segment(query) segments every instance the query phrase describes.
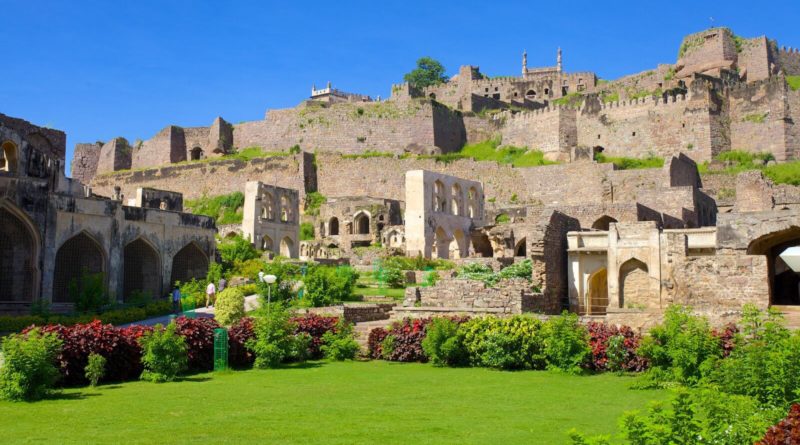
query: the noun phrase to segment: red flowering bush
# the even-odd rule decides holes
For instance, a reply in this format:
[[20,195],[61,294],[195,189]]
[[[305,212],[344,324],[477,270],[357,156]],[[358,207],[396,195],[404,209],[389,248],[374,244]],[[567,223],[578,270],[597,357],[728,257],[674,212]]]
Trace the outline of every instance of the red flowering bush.
[[378,327],[371,330],[368,337],[368,353],[370,358],[374,359],[378,359],[382,358],[382,344],[385,339],[389,333],[386,329],[381,327]]
[[[69,385],[83,384],[88,383],[85,377],[85,368],[88,362],[88,356],[93,353],[103,356],[106,360],[105,375],[103,381],[120,381],[137,379],[142,372],[141,357],[141,350],[136,340],[144,333],[152,329],[148,327],[137,326],[121,329],[96,320],[85,324],[77,324],[68,327],[60,325],[48,325],[39,329],[44,333],[54,333],[62,340],[63,344],[62,350],[57,359],[62,379],[62,384]],[[27,332],[32,328],[28,328],[23,332]]]
[[335,332],[335,328],[338,321],[338,317],[326,316],[322,316],[314,314],[309,314],[299,317],[294,317],[290,320],[295,326],[295,334],[306,333],[310,335],[311,339],[308,352],[311,359],[317,359],[322,358],[322,354],[320,347],[323,343],[323,335],[328,332]]
[[790,409],[787,417],[768,429],[765,435],[756,445],[783,445],[796,444],[800,443],[800,404],[793,404]]
[[213,369],[213,361],[214,329],[221,327],[213,318],[189,318],[182,316],[175,319],[177,326],[176,333],[185,338],[188,350],[188,365],[190,370],[203,371],[209,371]]
[[253,329],[253,319],[250,317],[244,317],[232,326],[230,328],[228,332],[229,349],[228,354],[229,366],[242,368],[252,366],[256,357],[252,353],[246,346],[246,342],[255,336]]
[[723,357],[728,357],[736,346],[736,335],[738,334],[739,330],[735,323],[728,323],[723,329],[713,329],[711,334],[719,339],[723,350]]
[[637,372],[642,371],[648,367],[648,363],[646,359],[637,355],[636,352],[642,337],[631,328],[627,326],[618,327],[614,325],[608,325],[604,323],[594,322],[590,322],[586,324],[590,337],[589,342],[591,349],[591,357],[587,367],[596,371],[604,371],[609,370],[609,356],[608,352],[609,344],[614,336],[621,336],[622,338],[620,351],[621,357],[618,358],[619,365],[622,371]]
[[394,322],[390,328],[387,337],[391,336],[393,339],[390,351],[382,351],[382,357],[390,361],[411,362],[427,362],[428,359],[422,347],[422,343],[426,334],[426,326],[430,323],[430,319],[411,319],[407,318],[400,321]]

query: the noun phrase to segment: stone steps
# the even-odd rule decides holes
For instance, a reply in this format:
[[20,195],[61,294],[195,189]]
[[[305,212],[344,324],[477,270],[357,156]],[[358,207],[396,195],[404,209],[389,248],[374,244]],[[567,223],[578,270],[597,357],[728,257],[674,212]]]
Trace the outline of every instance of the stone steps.
[[369,334],[374,328],[383,327],[387,327],[394,321],[390,314],[390,319],[371,321],[356,323],[354,327],[354,332],[356,340],[361,347],[362,352],[366,353],[368,346],[368,340]]

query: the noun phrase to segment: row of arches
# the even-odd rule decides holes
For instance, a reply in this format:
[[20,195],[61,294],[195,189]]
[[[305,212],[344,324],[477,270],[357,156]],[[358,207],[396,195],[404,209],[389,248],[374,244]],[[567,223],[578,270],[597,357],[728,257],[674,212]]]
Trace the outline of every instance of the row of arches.
[[445,212],[460,216],[466,216],[472,218],[480,218],[480,211],[478,191],[475,187],[469,187],[465,197],[461,185],[455,183],[451,186],[449,196],[448,195],[444,183],[440,180],[434,181],[433,196],[433,210],[437,212]]
[[[350,234],[365,235],[372,233],[371,224],[371,216],[368,212],[361,210],[354,215],[352,227],[348,229],[353,233]],[[332,217],[328,220],[327,229],[327,236],[336,236],[340,235],[340,223],[338,217]],[[321,229],[321,233],[325,233],[323,222]],[[379,223],[379,230],[382,226]]]
[[[291,257],[291,254],[294,248],[294,241],[290,237],[286,236],[280,242],[278,253],[282,256],[287,257]],[[261,249],[267,251],[275,252],[274,241],[267,235],[263,235],[261,242]]]
[[275,221],[277,216],[280,222],[294,222],[296,217],[290,198],[285,195],[281,195],[279,201],[280,205],[277,209],[273,195],[265,191],[261,196],[261,218],[265,220]]
[[[619,308],[624,308],[627,303],[645,304],[653,296],[650,281],[648,265],[634,257],[622,264],[619,270]],[[588,279],[587,305],[586,312],[592,315],[604,315],[609,304],[608,287],[608,271],[604,266],[591,274]]]

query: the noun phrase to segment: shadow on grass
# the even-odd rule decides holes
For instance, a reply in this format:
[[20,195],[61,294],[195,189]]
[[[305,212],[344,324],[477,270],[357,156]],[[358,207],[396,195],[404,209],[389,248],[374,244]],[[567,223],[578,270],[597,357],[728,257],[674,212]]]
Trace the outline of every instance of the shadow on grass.
[[204,382],[212,380],[212,378],[210,377],[191,376],[189,377],[185,377],[177,379],[176,380],[176,381],[183,382]]
[[72,392],[68,393],[60,392],[55,392],[42,399],[45,400],[81,400],[85,399],[89,397],[94,397],[101,395],[98,393]]
[[306,361],[302,362],[292,363],[283,364],[275,369],[310,369],[319,368],[325,365],[325,361]]

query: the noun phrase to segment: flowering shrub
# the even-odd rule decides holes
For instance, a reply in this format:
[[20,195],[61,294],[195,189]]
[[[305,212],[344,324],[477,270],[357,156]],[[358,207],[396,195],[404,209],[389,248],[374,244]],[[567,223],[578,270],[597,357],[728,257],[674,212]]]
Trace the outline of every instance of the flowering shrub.
[[[636,351],[639,346],[641,335],[635,332],[628,326],[619,327],[597,322],[588,322],[587,327],[589,334],[589,343],[591,350],[591,358],[586,367],[596,371],[618,371],[639,372],[647,368],[648,364],[647,360],[637,355]],[[621,342],[612,355],[616,352],[616,357],[609,363],[608,349],[613,337],[621,337]]]
[[209,371],[213,369],[213,361],[214,329],[221,327],[214,319],[208,318],[189,318],[182,316],[175,319],[176,327],[176,333],[186,339],[186,344],[188,352],[188,366],[190,370],[203,371]]
[[252,352],[246,346],[247,341],[255,337],[253,329],[253,319],[249,317],[244,317],[231,327],[228,332],[229,349],[228,354],[229,366],[241,368],[252,366],[255,358]]
[[401,321],[397,321],[393,323],[388,332],[394,339],[393,344],[393,350],[386,354],[382,354],[382,357],[387,360],[405,362],[427,362],[428,358],[425,354],[421,344],[426,334],[426,326],[430,321],[430,319],[409,319],[407,318]]
[[736,337],[739,332],[739,330],[736,324],[731,322],[721,329],[716,329],[712,330],[712,335],[717,338],[718,338],[722,347],[723,357],[728,357],[734,349],[736,345]]
[[290,320],[295,326],[294,334],[306,333],[312,338],[309,347],[309,357],[313,359],[318,359],[322,357],[321,347],[323,343],[323,337],[326,333],[334,331],[339,320],[338,317],[324,316],[313,314],[308,314],[301,317],[294,317]]
[[[137,326],[121,329],[95,320],[86,324],[78,324],[67,327],[60,325],[51,325],[45,326],[40,329],[42,333],[54,333],[63,343],[63,347],[57,357],[57,361],[62,378],[62,383],[67,385],[86,384],[85,370],[89,355],[93,353],[98,354],[107,359],[104,381],[119,381],[137,379],[142,369],[140,358],[142,352],[136,340],[145,332],[149,332],[151,328]],[[28,332],[32,328],[28,328],[23,332]]]
[[787,417],[775,425],[769,428],[764,436],[756,445],[779,445],[800,443],[800,404],[793,404],[790,409]]
[[370,358],[375,359],[380,359],[382,356],[382,344],[385,339],[388,335],[388,331],[384,328],[378,327],[371,330],[368,337],[368,354]]

